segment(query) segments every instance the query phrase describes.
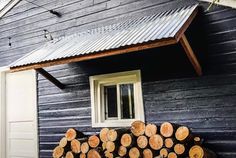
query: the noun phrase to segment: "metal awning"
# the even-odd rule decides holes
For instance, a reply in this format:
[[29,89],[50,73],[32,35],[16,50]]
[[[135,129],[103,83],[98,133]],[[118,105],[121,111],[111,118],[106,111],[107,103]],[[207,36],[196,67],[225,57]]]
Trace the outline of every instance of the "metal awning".
[[196,15],[197,13],[197,4],[160,13],[154,15],[141,17],[125,21],[115,24],[82,32],[66,37],[54,40],[31,52],[10,65],[11,72],[32,69],[40,70],[44,67],[81,61],[114,55],[132,52],[174,44],[180,42],[198,75],[201,75],[201,68],[184,34],[184,33]]

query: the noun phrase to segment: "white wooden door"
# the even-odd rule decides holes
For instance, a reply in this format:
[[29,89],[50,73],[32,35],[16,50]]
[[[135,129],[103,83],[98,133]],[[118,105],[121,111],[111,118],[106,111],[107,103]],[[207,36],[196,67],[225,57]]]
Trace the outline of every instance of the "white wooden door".
[[38,158],[38,147],[37,124],[37,104],[36,81],[36,75],[35,71],[24,71],[22,72],[10,73],[6,73],[5,79],[6,85],[6,97],[5,101],[6,105],[6,158]]

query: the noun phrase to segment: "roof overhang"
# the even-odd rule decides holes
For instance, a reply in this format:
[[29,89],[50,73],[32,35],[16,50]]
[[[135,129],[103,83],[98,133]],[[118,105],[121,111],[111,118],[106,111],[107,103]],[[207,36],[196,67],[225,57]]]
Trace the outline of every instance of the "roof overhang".
[[[186,54],[193,66],[196,72],[199,76],[203,73],[200,65],[184,33],[192,22],[198,11],[197,5],[183,8],[180,8],[173,11],[169,11],[148,17],[144,17],[134,20],[136,21],[129,20],[125,22],[102,28],[89,32],[73,35],[71,37],[67,37],[52,43],[48,43],[44,46],[26,55],[10,65],[11,72],[33,69],[37,70],[47,78],[48,76],[43,69],[45,67],[82,61],[115,55],[136,52],[143,50],[180,43],[184,49]],[[49,74],[49,79],[52,78]],[[130,26],[131,24],[136,26]]]

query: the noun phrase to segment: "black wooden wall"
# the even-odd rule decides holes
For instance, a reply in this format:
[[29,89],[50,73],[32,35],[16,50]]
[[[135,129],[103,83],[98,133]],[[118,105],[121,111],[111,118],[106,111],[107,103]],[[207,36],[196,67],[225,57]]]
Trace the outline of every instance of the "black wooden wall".
[[[188,37],[203,66],[204,74],[202,77],[196,77],[193,70],[182,49],[179,45],[154,49],[146,51],[77,63],[75,63],[47,68],[52,74],[68,87],[64,90],[60,90],[39,75],[38,78],[38,109],[39,123],[40,157],[43,158],[51,157],[51,151],[68,127],[74,127],[86,133],[93,133],[99,130],[91,127],[90,92],[88,78],[91,75],[130,70],[141,69],[143,93],[146,121],[155,123],[159,123],[165,121],[170,121],[187,125],[195,132],[200,134],[206,138],[208,146],[213,150],[216,151],[220,158],[236,157],[236,54],[236,10],[224,7],[213,7],[211,11],[204,11],[208,4],[201,3],[202,11],[191,25],[187,32]],[[50,0],[35,0],[34,2],[47,8],[56,10],[62,13],[62,18],[58,18],[43,9],[21,0],[19,4],[0,20],[0,66],[4,66],[12,62],[31,50],[36,48],[46,42],[43,36],[43,29],[49,30],[52,34],[54,38],[61,36],[72,34],[76,32],[117,22],[124,19],[127,16],[137,16],[146,15],[179,6],[195,2],[183,0],[182,1],[164,0]],[[11,37],[12,46],[8,47],[8,37]]]

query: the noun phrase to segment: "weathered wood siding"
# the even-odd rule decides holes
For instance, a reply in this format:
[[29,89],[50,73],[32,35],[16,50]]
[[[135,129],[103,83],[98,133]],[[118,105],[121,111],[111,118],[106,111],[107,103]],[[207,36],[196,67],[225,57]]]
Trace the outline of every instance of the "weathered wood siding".
[[[236,10],[224,7],[215,7],[209,12],[202,12],[197,18],[188,30],[187,35],[203,66],[204,74],[202,77],[196,77],[190,63],[187,59],[182,48],[178,45],[141,52],[78,63],[57,66],[46,69],[67,86],[66,90],[60,90],[39,75],[38,78],[38,102],[40,157],[45,158],[51,157],[51,151],[68,127],[74,127],[84,132],[91,133],[96,132],[100,129],[91,128],[90,92],[88,76],[92,75],[137,69],[141,69],[146,121],[157,123],[164,121],[170,121],[187,125],[191,127],[193,131],[199,133],[205,137],[209,147],[217,152],[223,158],[236,157],[236,75],[235,77],[236,69]],[[5,66],[18,58],[46,42],[43,36],[43,29],[49,30],[52,34],[54,38],[90,28],[97,27],[117,22],[127,16],[138,16],[152,13],[187,3],[191,1],[155,0],[44,0],[35,0],[34,2],[50,9],[55,9],[63,14],[62,18],[58,18],[50,14],[42,8],[37,7],[23,1],[6,15],[0,22],[0,65]],[[8,47],[8,37],[12,37],[12,47]],[[202,7],[206,8],[208,4],[202,3]]]

